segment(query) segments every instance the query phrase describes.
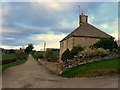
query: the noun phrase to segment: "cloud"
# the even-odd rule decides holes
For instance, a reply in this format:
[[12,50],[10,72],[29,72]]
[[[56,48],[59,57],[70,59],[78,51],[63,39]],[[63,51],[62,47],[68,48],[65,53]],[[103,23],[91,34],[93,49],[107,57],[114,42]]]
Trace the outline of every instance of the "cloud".
[[[45,6],[46,6],[50,9],[55,10],[61,10],[62,9],[62,5],[60,3],[56,2],[51,2],[47,3],[46,1]],[[40,1],[39,4],[41,5]],[[42,4],[43,4],[43,3],[42,2]]]
[[101,24],[99,26],[100,29],[113,36],[113,38],[114,36],[117,41],[118,39],[118,19],[116,18],[113,22]]
[[34,38],[37,40],[48,42],[52,42],[57,41],[58,42],[66,36],[66,34],[54,35],[56,34],[42,34],[38,35]]
[[4,0],[1,2],[119,2],[119,0],[96,0],[98,1],[94,0]]
[[3,28],[2,33],[2,38],[4,39],[2,43],[3,45],[10,46],[14,46],[27,45],[28,43],[32,43],[37,47],[35,48],[41,47],[42,49],[44,41],[45,42],[47,42],[47,47],[59,47],[59,41],[72,31],[76,29],[77,28],[79,24],[78,19],[79,21],[79,8],[75,5],[80,5],[85,14],[88,15],[88,19],[91,24],[102,30],[111,35],[116,36],[118,28],[117,27],[117,3],[105,3],[101,2],[97,3],[85,2],[4,2],[2,6],[4,6],[0,10],[1,13],[3,9],[3,13],[2,20],[3,20],[2,25]]
[[118,41],[118,32],[113,33],[111,34],[115,39],[116,40]]
[[109,27],[107,23],[102,23],[104,24],[100,24],[100,27],[105,29]]
[[69,20],[65,19],[64,19],[60,22],[59,22],[57,26],[56,27],[56,28],[59,27],[62,29],[73,29],[77,27],[78,27],[78,20],[74,20],[70,22]]
[[22,46],[10,46],[4,45],[0,45],[0,48],[9,49],[18,49]]
[[[52,42],[54,43],[47,42],[46,44],[46,48],[60,48],[59,43],[57,42]],[[35,45],[34,46],[34,50],[41,51],[39,50],[44,50],[44,43],[41,44]]]
[[60,35],[52,34],[39,34],[35,36],[31,36],[34,37],[34,40],[41,43],[42,44],[34,45],[34,46],[36,50],[44,49],[43,48],[44,42],[46,42],[46,48],[60,48],[60,44],[59,41],[63,39],[66,35],[67,34],[58,34]]
[[14,40],[15,40],[15,38],[2,38],[2,40],[11,40],[9,41]]
[[2,33],[6,33],[13,34],[21,33],[21,31],[14,29],[6,28],[2,28]]

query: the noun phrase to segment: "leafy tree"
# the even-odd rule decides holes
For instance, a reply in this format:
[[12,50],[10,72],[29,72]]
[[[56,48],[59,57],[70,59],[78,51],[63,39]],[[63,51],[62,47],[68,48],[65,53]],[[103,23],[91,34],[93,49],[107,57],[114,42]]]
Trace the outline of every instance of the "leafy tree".
[[119,47],[117,46],[117,42],[115,41],[113,40],[115,39],[101,39],[101,40],[94,44],[92,47],[99,48],[109,49],[111,51],[115,48]]
[[80,52],[84,50],[83,47],[78,46],[74,46],[71,51],[72,58],[74,58],[74,56],[78,54]]
[[12,49],[8,52],[11,54],[15,53],[15,50]]
[[33,52],[32,51],[34,48],[32,44],[28,44],[28,45],[25,50],[26,54],[27,53]]
[[62,58],[60,58],[64,61],[66,61],[68,59],[72,59],[72,57],[71,53],[69,49],[68,49],[62,54]]
[[50,61],[50,60],[53,56],[53,53],[51,49],[47,49],[44,54],[44,57]]
[[33,57],[37,59],[42,58],[43,58],[43,51],[37,51],[33,53]]
[[120,51],[120,46],[118,46],[118,51]]
[[21,46],[19,50],[22,50]]

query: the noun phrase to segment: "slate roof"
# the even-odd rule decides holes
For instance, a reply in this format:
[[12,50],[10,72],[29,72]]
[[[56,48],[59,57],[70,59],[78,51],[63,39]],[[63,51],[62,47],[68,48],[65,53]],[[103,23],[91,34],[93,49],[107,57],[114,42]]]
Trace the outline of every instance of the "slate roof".
[[97,28],[92,25],[88,23],[85,23],[83,24],[77,28],[63,39],[60,41],[60,42],[73,36],[74,37],[84,37],[97,38],[113,38],[113,37],[106,33]]

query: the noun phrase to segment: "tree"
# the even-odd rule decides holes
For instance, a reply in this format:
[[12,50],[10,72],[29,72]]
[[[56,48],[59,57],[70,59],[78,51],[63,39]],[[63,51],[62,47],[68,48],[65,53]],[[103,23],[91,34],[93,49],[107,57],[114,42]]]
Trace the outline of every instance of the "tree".
[[72,59],[72,57],[71,53],[69,49],[67,49],[62,55],[61,59],[64,61],[66,61],[68,59]]
[[15,50],[12,49],[8,52],[11,54],[15,53]]
[[32,44],[28,44],[28,45],[25,50],[26,54],[27,53],[33,52],[32,51],[34,48]]
[[53,56],[53,53],[51,49],[47,49],[44,54],[44,57],[50,61],[50,60]]
[[19,50],[22,50],[21,46]]
[[80,52],[84,50],[83,47],[78,46],[74,46],[71,51],[72,58],[74,58],[74,56],[78,54]]
[[115,48],[119,47],[117,46],[117,42],[115,41],[113,40],[115,39],[101,39],[101,40],[94,44],[92,47],[99,48],[109,49],[111,51]]

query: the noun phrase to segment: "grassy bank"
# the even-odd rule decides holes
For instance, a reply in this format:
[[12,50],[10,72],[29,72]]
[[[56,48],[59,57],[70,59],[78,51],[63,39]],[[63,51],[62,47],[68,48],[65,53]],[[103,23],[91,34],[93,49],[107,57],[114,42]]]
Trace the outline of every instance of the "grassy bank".
[[61,76],[66,77],[92,77],[96,76],[111,75],[118,74],[118,70],[120,70],[120,66],[118,64],[118,60],[120,60],[120,57],[116,58],[110,59],[108,59],[100,61],[94,62],[90,64],[81,65],[70,69],[65,71],[61,74]]
[[27,56],[22,56],[18,59],[17,60],[17,61],[7,64],[3,65],[0,66],[0,73],[3,72],[8,68],[21,64],[26,62],[27,60]]

